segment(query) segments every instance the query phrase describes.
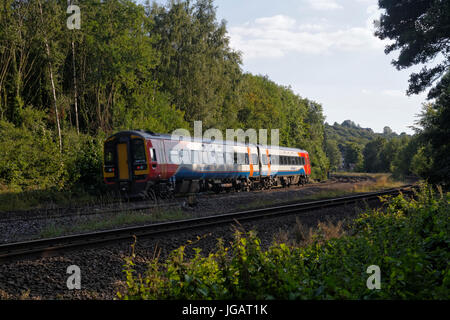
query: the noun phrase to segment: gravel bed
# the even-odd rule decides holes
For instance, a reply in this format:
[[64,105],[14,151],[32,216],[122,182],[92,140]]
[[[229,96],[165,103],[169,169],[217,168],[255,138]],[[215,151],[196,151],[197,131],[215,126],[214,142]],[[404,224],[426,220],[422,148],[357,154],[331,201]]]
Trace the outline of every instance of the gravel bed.
[[[12,262],[0,265],[0,299],[114,299],[118,290],[123,286],[124,276],[122,271],[125,257],[130,254],[131,246],[131,241],[108,245],[104,247],[71,251],[59,256]],[[195,240],[198,236],[204,237],[186,250],[187,254],[192,255],[192,247],[201,248],[204,253],[210,252],[215,246],[218,238],[223,238],[227,244],[232,240],[233,226],[229,225],[211,228],[207,230],[189,231],[153,238],[139,239],[136,247],[137,259],[136,270],[141,273],[145,270],[147,262],[160,250],[160,260],[165,259],[172,250],[186,244],[190,240]],[[350,205],[341,207],[322,209],[295,215],[243,223],[241,227],[245,230],[256,230],[264,248],[273,243],[274,236],[280,232],[292,230],[296,223],[296,217],[305,227],[316,227],[318,222],[328,220],[335,221],[354,218],[361,209]],[[66,270],[69,265],[78,265],[81,270],[81,290],[68,290],[66,286],[67,277]],[[379,201],[375,200],[369,204],[375,206],[379,205]]]
[[[241,211],[254,208],[268,206],[278,203],[285,203],[291,201],[297,201],[303,197],[310,196],[322,191],[345,190],[351,191],[355,186],[370,185],[371,181],[363,180],[356,183],[352,179],[347,182],[339,182],[323,184],[318,183],[302,187],[296,187],[275,189],[250,192],[227,193],[207,195],[201,195],[197,196],[198,204],[193,208],[186,206],[183,198],[174,200],[178,205],[169,207],[167,210],[178,211],[182,216],[184,215],[188,218],[200,217],[223,213]],[[47,219],[33,219],[32,215],[29,219],[12,221],[4,221],[0,220],[0,244],[36,239],[41,238],[41,233],[46,230],[53,228],[69,229],[76,225],[94,223],[98,221],[105,221],[113,218],[122,213],[105,213],[84,215],[79,213],[61,217],[50,217]],[[132,226],[164,221],[164,218],[159,218],[164,210],[164,205],[159,209],[149,209],[141,211],[142,214],[149,215],[153,215],[154,220],[151,222],[124,224],[119,226]],[[131,206],[134,207],[143,203],[132,203]],[[126,205],[123,211],[126,211]]]

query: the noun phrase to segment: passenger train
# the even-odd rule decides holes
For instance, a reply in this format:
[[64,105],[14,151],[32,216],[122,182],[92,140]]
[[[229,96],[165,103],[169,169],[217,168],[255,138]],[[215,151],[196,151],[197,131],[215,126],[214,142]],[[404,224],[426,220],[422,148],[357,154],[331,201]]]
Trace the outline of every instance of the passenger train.
[[240,143],[231,141],[218,141],[184,137],[176,139],[172,136],[139,130],[118,132],[107,139],[104,144],[104,166],[103,173],[105,183],[113,189],[128,196],[141,196],[146,198],[167,197],[176,193],[196,193],[202,191],[247,191],[257,189],[267,189],[277,186],[286,187],[292,185],[306,184],[312,171],[308,152],[300,149],[265,145]]

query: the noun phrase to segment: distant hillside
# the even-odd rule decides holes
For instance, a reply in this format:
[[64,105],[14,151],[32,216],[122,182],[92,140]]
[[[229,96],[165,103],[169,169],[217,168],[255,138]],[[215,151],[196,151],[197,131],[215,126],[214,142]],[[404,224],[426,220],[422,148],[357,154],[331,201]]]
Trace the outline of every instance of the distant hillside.
[[382,133],[376,133],[370,128],[363,128],[356,124],[350,120],[346,120],[341,124],[335,123],[332,125],[325,123],[324,129],[325,135],[325,150],[330,163],[330,170],[343,170],[373,172],[386,172],[390,170],[390,166],[394,158],[396,153],[400,151],[402,145],[406,145],[411,137],[403,133],[399,135],[386,126]]
[[[336,141],[341,150],[346,144],[351,143],[355,143],[363,147],[369,142],[376,139],[378,137],[382,137],[388,139],[399,137],[399,135],[386,126],[383,133],[376,133],[370,128],[363,128],[356,124],[350,120],[346,120],[339,125],[336,121],[332,126],[325,122],[325,135],[327,140],[332,140]],[[405,133],[401,133],[401,135],[406,135]]]

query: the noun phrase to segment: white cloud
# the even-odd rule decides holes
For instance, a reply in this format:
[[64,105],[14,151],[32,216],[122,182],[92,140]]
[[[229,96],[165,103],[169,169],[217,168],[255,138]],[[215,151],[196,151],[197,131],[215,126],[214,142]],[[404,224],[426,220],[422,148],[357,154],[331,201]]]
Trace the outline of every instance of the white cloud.
[[299,24],[295,18],[284,15],[260,18],[242,25],[230,28],[229,33],[232,47],[243,52],[245,58],[283,57],[287,54],[291,53],[316,54],[328,54],[337,50],[344,51],[352,51],[376,49],[378,50],[384,47],[385,43],[374,36],[373,20],[380,15],[374,6],[370,6],[367,10],[368,18],[365,26],[357,27],[348,27],[339,29],[333,28],[326,22],[321,21],[315,24]]
[[388,90],[383,90],[382,93],[383,95],[391,97],[400,97],[404,98],[406,95],[405,91],[398,90],[394,90],[390,89]]
[[295,26],[296,22],[296,20],[290,17],[282,15],[275,15],[277,16],[270,17],[266,17],[260,18],[255,20],[255,24],[271,29],[289,29]]
[[309,4],[313,9],[318,10],[331,10],[342,9],[342,6],[338,4],[335,0],[307,0]]

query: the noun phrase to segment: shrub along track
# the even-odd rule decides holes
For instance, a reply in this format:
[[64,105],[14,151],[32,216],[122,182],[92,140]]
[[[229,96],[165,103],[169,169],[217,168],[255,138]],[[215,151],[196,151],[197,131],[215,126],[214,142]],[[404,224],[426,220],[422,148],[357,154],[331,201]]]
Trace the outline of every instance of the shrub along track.
[[214,226],[228,224],[238,221],[239,222],[284,216],[319,209],[345,205],[362,201],[368,201],[386,195],[394,195],[407,192],[412,192],[412,186],[405,186],[403,187],[379,192],[375,192],[332,199],[323,200],[258,209],[191,219],[153,224],[135,227],[122,228],[54,238],[29,241],[0,245],[0,261],[4,261],[31,256],[47,256],[72,249],[82,248],[101,245],[107,243],[130,239],[135,236],[140,237],[145,237],[179,232],[192,229],[207,229]]

